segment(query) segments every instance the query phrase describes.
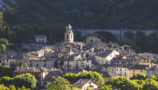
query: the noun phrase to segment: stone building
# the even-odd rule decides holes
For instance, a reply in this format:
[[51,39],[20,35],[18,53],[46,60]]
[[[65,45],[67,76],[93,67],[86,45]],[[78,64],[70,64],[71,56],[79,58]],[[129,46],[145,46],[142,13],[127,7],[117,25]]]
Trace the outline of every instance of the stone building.
[[81,58],[79,58],[76,56],[70,56],[72,57],[58,59],[55,64],[56,67],[57,65],[57,67],[62,69],[63,70],[77,70],[88,69],[88,70],[93,68],[92,60],[90,59],[83,59],[83,58],[79,56]]
[[66,27],[65,38],[65,43],[73,43],[74,41],[74,35],[72,30],[72,26],[70,24]]
[[91,86],[92,90],[98,90],[98,85],[93,82],[91,81],[93,80],[87,79],[80,79],[75,83],[73,85],[74,87],[81,88],[81,90],[87,90],[89,86],[90,88]]
[[104,51],[98,52],[97,53],[95,56],[95,59],[97,63],[102,64],[106,64],[110,63],[113,58],[118,55],[119,55],[119,52],[118,52],[114,50],[108,50],[106,51],[102,52]]
[[93,42],[91,41],[96,42],[101,42],[101,39],[95,36],[90,36],[86,38],[86,42]]
[[47,43],[47,36],[45,35],[35,35],[34,38],[35,38],[35,42],[38,43]]
[[114,74],[118,76],[122,76],[129,77],[129,71],[128,67],[120,65],[113,65],[109,66],[106,70],[106,71]]

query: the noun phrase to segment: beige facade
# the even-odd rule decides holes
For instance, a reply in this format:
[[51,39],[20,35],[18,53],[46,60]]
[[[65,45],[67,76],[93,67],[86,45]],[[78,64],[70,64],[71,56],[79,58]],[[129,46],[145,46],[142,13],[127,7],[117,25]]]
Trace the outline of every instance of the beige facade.
[[158,76],[158,67],[157,69],[158,66],[157,65],[149,66],[145,66],[144,64],[142,68],[142,65],[133,65],[132,69],[129,65],[129,68],[125,67],[122,67],[118,66],[120,67],[116,66],[110,66],[105,70],[108,72],[110,72],[117,75],[118,76],[124,76],[128,78],[132,77],[134,74],[144,74],[148,77],[149,77],[153,75]]
[[90,41],[97,42],[101,42],[101,39],[95,36],[90,36],[86,38],[86,42],[92,42]]
[[73,43],[74,41],[74,34],[73,34],[71,25],[69,25],[66,27],[65,38],[65,43]]
[[93,90],[98,88],[98,86],[92,82],[89,82],[85,84],[82,88],[82,90],[87,90],[89,86],[90,87],[93,89]]
[[[110,62],[115,56],[119,55],[119,52],[118,52],[114,50],[112,51],[106,55],[105,56],[101,56],[97,55],[95,57],[96,62],[98,62],[100,64],[105,64]],[[106,54],[106,53],[105,52],[105,54]]]
[[145,69],[129,69],[129,77],[128,75],[129,78],[133,76],[135,74],[146,74],[147,72],[147,70]]
[[51,60],[30,60],[26,62],[28,65],[28,66],[33,67],[39,67],[52,68],[54,66],[54,62]]
[[4,59],[2,60],[1,61],[2,65],[9,65],[10,66],[14,64],[15,66],[17,62],[16,61],[18,60],[14,59]]
[[88,79],[80,79],[75,83],[73,85],[74,87],[81,88],[81,90],[87,90],[89,87],[93,89],[91,90],[98,90],[98,88],[97,84],[93,83],[92,80]]
[[91,60],[67,60],[63,61],[58,61],[58,67],[63,69],[64,70],[75,70],[88,69],[92,69],[93,66]]
[[110,72],[118,76],[122,76],[129,77],[130,73],[129,74],[129,69],[127,67],[115,66],[111,66],[107,68],[106,71],[109,72]]

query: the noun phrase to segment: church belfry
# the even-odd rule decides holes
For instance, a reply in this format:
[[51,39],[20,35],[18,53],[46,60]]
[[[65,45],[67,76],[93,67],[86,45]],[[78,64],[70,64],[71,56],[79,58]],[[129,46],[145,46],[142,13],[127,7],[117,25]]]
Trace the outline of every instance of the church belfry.
[[73,43],[74,41],[74,35],[72,31],[72,26],[70,24],[66,27],[65,38],[65,43]]

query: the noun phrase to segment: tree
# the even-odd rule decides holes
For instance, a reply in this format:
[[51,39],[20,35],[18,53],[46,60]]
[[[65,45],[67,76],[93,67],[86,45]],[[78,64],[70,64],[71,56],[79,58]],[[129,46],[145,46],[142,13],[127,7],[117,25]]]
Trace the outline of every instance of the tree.
[[4,85],[9,87],[9,86],[13,84],[13,78],[7,77],[4,77],[0,78],[0,84],[4,84]]
[[9,67],[11,66],[5,65],[7,66],[0,67],[0,74],[1,72],[0,77],[6,76],[13,77],[13,70]]
[[107,81],[108,86],[109,84],[116,87],[117,89],[126,90],[137,90],[139,87],[138,83],[132,80],[130,80],[124,77],[118,77],[114,78],[108,80],[110,81]]
[[36,80],[35,76],[31,75],[33,74],[27,73],[26,74],[22,74],[18,75],[14,78],[13,82],[16,87],[20,87],[25,86],[27,88],[36,88]]
[[[157,40],[158,42],[158,32],[155,32],[151,34],[147,37],[147,42],[148,40],[147,44],[148,46],[147,47],[147,51],[150,52],[154,53],[158,53],[158,47],[157,49],[158,44]],[[151,47],[152,47],[152,48],[151,49]]]
[[122,45],[126,45],[130,46],[135,50],[138,52],[140,51],[139,47],[137,46],[135,42],[134,42],[129,39],[125,39],[127,40],[120,41],[119,44]]
[[74,37],[75,41],[83,41],[83,38],[81,32],[77,31],[74,31]]
[[143,86],[143,90],[158,90],[158,82],[152,79],[147,79],[146,81],[145,79],[145,84]]
[[0,90],[10,90],[10,89],[2,84],[0,86]]
[[129,78],[133,80],[134,79],[141,80],[145,80],[147,78],[145,74],[134,74],[133,77]]
[[8,40],[4,38],[0,38],[0,44],[4,44],[4,45],[8,46]]
[[16,90],[16,87],[14,85],[10,85],[9,89],[10,87],[10,90]]
[[157,59],[153,59],[153,61],[152,62],[156,64],[158,63],[158,60]]
[[21,88],[18,87],[18,90],[30,90],[30,88],[26,88],[25,86],[21,86],[23,87]]
[[151,78],[149,79],[156,80],[157,80],[157,77],[153,75],[149,77]]
[[98,83],[99,88],[100,87],[104,84],[104,79],[103,78],[99,73],[90,71],[91,72],[83,72],[80,74],[79,75],[79,79],[92,79],[97,85]]
[[140,47],[140,51],[142,52],[147,51],[147,47],[146,43],[148,43],[147,40],[147,36],[145,35],[146,34],[140,31],[137,31],[135,35],[136,35],[135,38],[136,36],[135,41],[138,47]]
[[50,83],[47,83],[49,84],[45,87],[49,90],[70,90],[71,86],[71,85],[68,80],[65,79],[61,77],[59,77],[55,79],[56,80]]
[[134,36],[133,32],[127,31],[127,33],[126,31],[124,35],[125,39],[129,39],[133,41],[134,41]]
[[5,52],[7,50],[5,45],[4,44],[0,44],[0,52]]
[[68,80],[71,84],[75,83],[78,79],[78,77],[79,79],[78,74],[70,73],[66,73],[63,77]]
[[102,41],[111,42],[109,41],[113,42],[116,42],[118,40],[116,38],[112,33],[108,32],[96,32],[96,34],[100,35],[102,40]]
[[111,85],[106,85],[102,87],[101,86],[100,90],[112,90]]
[[3,14],[4,13],[0,12],[0,30],[3,30]]

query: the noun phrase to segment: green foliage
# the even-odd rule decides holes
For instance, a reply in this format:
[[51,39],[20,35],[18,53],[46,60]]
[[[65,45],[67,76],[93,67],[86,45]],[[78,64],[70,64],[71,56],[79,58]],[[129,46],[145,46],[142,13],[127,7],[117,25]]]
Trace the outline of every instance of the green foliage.
[[78,74],[70,73],[66,73],[63,77],[68,80],[71,84],[75,83],[78,79]]
[[88,87],[87,90],[92,90],[92,87]]
[[84,37],[82,36],[81,32],[77,31],[74,31],[74,37],[75,41],[79,41],[77,42],[83,41]]
[[91,79],[97,84],[99,85],[97,86],[101,87],[103,84],[104,86],[104,79],[103,78],[99,73],[90,71],[91,72],[83,72],[80,74],[79,75],[79,79]]
[[131,76],[131,79],[144,80],[147,78],[145,74],[134,74],[132,78]]
[[83,90],[80,88],[72,87],[71,90]]
[[8,40],[4,38],[0,38],[0,44],[4,44],[4,45],[8,46]]
[[2,84],[0,86],[0,90],[10,90],[10,89]]
[[0,52],[5,52],[7,50],[5,45],[4,44],[0,44]]
[[70,90],[71,86],[71,85],[68,80],[65,79],[61,77],[59,77],[55,79],[56,80],[50,83],[48,83],[47,87],[46,85],[47,90]]
[[149,77],[151,78],[149,79],[156,80],[157,80],[157,77],[153,75]]
[[158,62],[158,60],[157,59],[153,59],[153,61],[152,62],[157,64]]
[[0,77],[6,76],[13,77],[13,70],[9,67],[11,66],[5,65],[7,66],[0,67]]
[[124,38],[125,37],[127,39],[129,39],[133,41],[134,41],[134,33],[129,31],[125,32]]
[[102,87],[101,86],[100,90],[112,90],[111,85],[106,85]]
[[102,40],[102,41],[111,42],[109,41],[113,42],[116,42],[117,40],[115,36],[111,33],[107,32],[96,32],[96,34],[98,34]]
[[144,43],[149,43],[147,41],[147,37],[144,32],[138,31],[137,31],[135,35],[135,41],[136,45],[140,48],[140,52],[147,52],[147,44]]
[[1,78],[0,79],[0,84],[4,84],[5,86],[9,86],[13,84],[13,78],[7,77],[3,77]]
[[[150,51],[154,53],[157,53],[158,49],[157,47],[158,45],[158,41],[157,43],[158,39],[158,32],[155,32],[153,33],[148,36],[147,37],[147,42],[148,40],[147,45],[147,49],[146,47],[147,51]],[[151,49],[151,47],[152,47],[152,48]]]
[[[26,73],[28,74],[24,74],[18,75],[14,78],[6,77],[1,77],[0,80],[0,84],[4,84],[6,86],[10,88],[10,90],[17,90],[16,88],[18,88],[18,90],[27,90],[31,90],[28,88],[35,88],[36,86],[36,80],[34,76],[30,74]],[[1,88],[0,90],[2,90]]]
[[[157,13],[152,14],[157,11],[158,7],[157,6],[158,0],[152,0],[152,3],[148,0],[128,0],[124,1],[98,0],[84,0],[86,1],[78,0],[41,0],[37,0],[39,1],[34,0],[30,1],[26,0],[20,1],[21,0],[16,0],[16,4],[8,0],[3,0],[7,5],[5,11],[2,13],[0,13],[0,30],[0,37],[5,38],[17,44],[25,42],[32,42],[32,36],[38,34],[44,34],[48,36],[48,41],[51,43],[55,43],[59,42],[63,40],[63,35],[65,31],[65,27],[68,23],[72,24],[76,28],[95,28],[118,29],[122,28],[129,29],[138,29],[136,30],[145,29],[154,29],[158,28],[157,21],[158,21],[158,17]],[[157,41],[158,39],[156,33],[146,37],[144,33],[138,31],[136,34],[136,45],[140,48],[140,52],[151,52],[158,53],[158,45]],[[112,41],[117,39],[111,34],[100,33],[106,41]],[[81,41],[83,40],[80,33],[78,31],[75,37],[76,41]],[[133,40],[133,34],[128,32],[125,36],[129,39]],[[138,48],[132,47],[137,50]]]
[[3,29],[3,14],[4,13],[0,12],[0,30]]
[[35,76],[32,75],[28,73],[24,74],[21,74],[16,76],[13,81],[15,86],[18,87],[26,86],[24,87],[28,88],[35,88],[36,86],[36,80]]
[[30,88],[26,88],[25,86],[22,86],[22,88],[18,88],[18,90],[30,90]]
[[143,90],[158,90],[158,82],[152,79],[149,79],[145,80],[145,83],[143,87]]
[[120,41],[119,44],[122,45],[128,45],[132,47],[132,48],[138,52],[141,50],[139,48],[136,44],[136,43],[129,39],[125,39],[127,40]]
[[14,85],[10,85],[9,89],[10,87],[10,90],[16,90],[16,87]]
[[137,90],[139,86],[137,83],[137,82],[130,80],[124,77],[116,77],[118,78],[113,78],[108,81],[107,80],[107,84],[111,84],[111,85],[116,87],[117,89],[126,90]]
[[8,40],[4,38],[0,38],[0,52],[5,52],[7,50],[6,46],[8,46]]

